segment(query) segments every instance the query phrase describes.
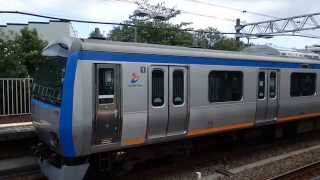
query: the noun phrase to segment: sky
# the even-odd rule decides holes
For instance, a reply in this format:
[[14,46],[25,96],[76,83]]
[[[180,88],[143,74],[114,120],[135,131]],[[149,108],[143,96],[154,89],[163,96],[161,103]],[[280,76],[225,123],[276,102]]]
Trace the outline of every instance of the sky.
[[[276,17],[287,17],[305,14],[320,12],[320,1],[310,0],[150,0],[151,5],[160,2],[164,2],[167,7],[174,8],[182,10],[182,14],[171,20],[172,23],[191,22],[190,26],[196,29],[205,28],[209,26],[217,28],[220,32],[235,32],[234,28],[235,24],[234,20],[239,17],[242,22],[250,23],[272,19],[269,17],[261,16],[254,14],[248,12],[253,12]],[[23,11],[58,17],[87,20],[117,22],[121,22],[128,19],[128,17],[138,6],[126,0],[0,0],[0,11],[11,10]],[[320,44],[320,39],[314,39],[298,37],[276,37],[269,39],[253,39],[249,41],[256,44],[262,44],[271,43],[279,47],[292,48],[303,48],[307,45]],[[73,23],[73,28],[80,37],[86,37],[95,27],[99,27],[103,33],[107,33],[112,27],[104,25]],[[20,15],[4,14],[0,14],[0,24],[13,23],[26,23],[29,21],[48,21],[44,19],[24,16]],[[320,36],[320,29],[301,32],[301,34],[316,35]],[[247,13],[240,12],[242,10],[248,11]],[[212,3],[217,5],[210,5]]]

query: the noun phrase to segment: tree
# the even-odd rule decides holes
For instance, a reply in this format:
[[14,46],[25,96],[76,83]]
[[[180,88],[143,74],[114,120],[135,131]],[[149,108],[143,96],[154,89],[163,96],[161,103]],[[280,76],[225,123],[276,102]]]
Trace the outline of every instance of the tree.
[[90,39],[106,39],[102,33],[101,32],[99,28],[95,28],[95,30],[90,33],[89,38]]
[[205,29],[201,29],[197,30],[194,34],[194,37],[193,42],[194,40],[193,46],[196,47],[202,48],[213,49],[215,43],[222,38],[221,34],[220,33],[217,29],[212,27],[209,27]]
[[[180,11],[173,8],[166,8],[163,3],[159,3],[154,6],[149,4],[147,0],[137,3],[140,9],[144,10],[148,15],[148,17],[142,20],[135,14],[129,17],[129,19],[123,23],[128,24],[132,24],[137,27],[127,26],[119,26],[112,29],[108,35],[108,39],[115,41],[134,42],[136,38],[138,42],[148,43],[169,45],[188,46],[192,46],[192,34],[184,31],[179,30],[191,23],[170,24],[172,23],[167,22],[181,13]],[[164,15],[159,17],[159,14]],[[164,19],[159,19],[162,17]],[[138,36],[135,38],[136,34]]]
[[[128,26],[118,26],[112,29],[106,38],[115,41],[133,42],[135,41],[145,43],[171,45],[202,48],[237,51],[241,50],[245,45],[241,42],[237,42],[235,39],[224,36],[215,28],[211,27],[204,29],[200,29],[194,32],[188,31],[186,27],[192,23],[184,23],[176,24],[169,23],[169,20],[179,15],[181,11],[171,8],[165,7],[164,3],[159,3],[156,5],[150,5],[149,0],[143,0],[137,3],[139,10],[134,12],[124,24],[132,24],[136,27]],[[166,15],[160,20],[158,19],[159,15]],[[143,20],[139,15],[140,14],[144,15]],[[140,12],[137,16],[136,12]]]
[[11,40],[6,40],[0,39],[0,77],[24,77],[28,75],[26,66],[23,65],[23,63],[18,54],[17,45],[15,41]]
[[233,38],[228,38],[223,36],[221,39],[220,39],[213,45],[213,49],[220,50],[238,51],[239,51],[245,47],[244,43],[240,41],[240,42],[237,41]]
[[42,62],[41,51],[48,43],[40,39],[38,35],[36,30],[30,30],[25,28],[20,31],[21,32],[13,37],[9,38],[5,36],[1,36],[0,41],[0,77],[23,77],[32,76],[36,66],[35,65]]

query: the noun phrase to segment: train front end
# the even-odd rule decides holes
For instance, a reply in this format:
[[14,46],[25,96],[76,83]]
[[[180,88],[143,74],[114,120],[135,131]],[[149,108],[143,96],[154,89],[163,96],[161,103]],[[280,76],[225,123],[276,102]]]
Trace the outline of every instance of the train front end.
[[61,109],[63,89],[64,75],[66,67],[67,57],[51,56],[45,56],[43,60],[36,69],[34,77],[33,91],[32,108],[32,114],[33,124],[35,127],[39,138],[43,145],[51,150],[60,154],[62,154],[62,149],[59,128],[60,130],[61,122],[60,124],[62,110]]
[[50,179],[82,179],[89,165],[86,163],[86,159],[82,159],[77,156],[73,148],[72,109],[72,104],[73,106],[72,96],[74,76],[72,74],[76,64],[76,59],[72,58],[72,49],[74,41],[71,40],[67,41],[62,41],[51,43],[43,50],[43,59],[41,63],[39,63],[35,70],[33,87],[32,114],[33,124],[36,130],[40,142],[37,147],[37,152],[39,156],[39,163],[42,173]]

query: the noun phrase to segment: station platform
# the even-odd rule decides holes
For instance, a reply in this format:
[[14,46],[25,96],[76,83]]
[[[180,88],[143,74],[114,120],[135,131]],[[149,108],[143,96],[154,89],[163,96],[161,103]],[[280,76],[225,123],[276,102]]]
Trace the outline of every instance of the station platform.
[[3,116],[5,115],[0,115],[0,124],[18,123],[25,122],[31,122],[32,120],[32,118],[30,114],[25,114],[27,115],[11,115]]
[[32,124],[32,122],[19,122],[17,123],[12,123],[0,124],[0,142],[17,140],[26,139],[36,137],[35,130],[35,129]]

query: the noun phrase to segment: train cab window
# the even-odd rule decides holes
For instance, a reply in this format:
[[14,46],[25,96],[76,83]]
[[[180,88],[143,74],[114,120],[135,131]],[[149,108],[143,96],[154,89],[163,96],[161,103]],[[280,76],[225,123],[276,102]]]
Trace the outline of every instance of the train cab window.
[[99,104],[106,104],[113,103],[114,99],[114,70],[111,68],[100,68],[98,73],[99,79],[99,97],[98,95],[99,100]]
[[63,57],[43,57],[43,61],[35,66],[35,71],[33,75],[33,93],[32,91],[33,98],[40,100],[47,103],[55,105],[59,105],[61,104],[62,96],[63,91],[64,77],[66,66],[67,59]]
[[243,73],[238,71],[211,71],[209,74],[209,86],[208,91],[209,102],[218,102],[235,101],[239,101],[242,99],[243,93]]
[[292,73],[291,76],[291,81],[290,94],[292,97],[305,96],[311,96],[315,94],[316,90],[316,74],[314,73]]
[[180,105],[184,103],[184,72],[181,70],[175,70],[173,73],[173,104],[176,105]]
[[155,106],[162,106],[164,103],[164,73],[163,71],[159,69],[156,69],[152,71],[152,105]]
[[275,98],[276,96],[277,81],[276,78],[276,72],[271,72],[270,75],[269,90],[269,97],[271,98]]
[[258,79],[258,99],[264,99],[265,97],[265,72],[259,72]]

